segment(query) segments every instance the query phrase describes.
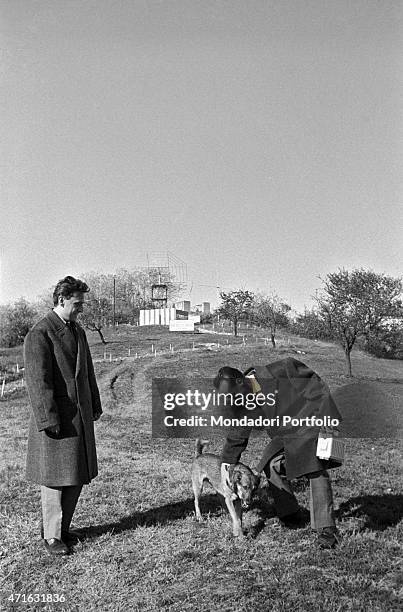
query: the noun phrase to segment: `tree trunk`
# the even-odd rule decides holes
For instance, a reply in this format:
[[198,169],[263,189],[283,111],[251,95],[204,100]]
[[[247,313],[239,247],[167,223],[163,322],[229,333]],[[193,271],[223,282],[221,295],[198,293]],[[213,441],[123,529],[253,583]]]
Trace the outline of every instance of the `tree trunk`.
[[234,329],[234,336],[237,337],[238,333],[238,321],[236,320],[233,321]]
[[101,330],[102,329],[98,329],[95,331],[97,331],[100,337],[103,344],[106,345],[107,343],[105,339]]
[[273,348],[276,348],[275,336],[274,333],[271,333],[271,341]]
[[348,377],[352,377],[352,373],[351,356],[351,349],[346,348],[345,350],[345,354],[347,365],[347,375]]

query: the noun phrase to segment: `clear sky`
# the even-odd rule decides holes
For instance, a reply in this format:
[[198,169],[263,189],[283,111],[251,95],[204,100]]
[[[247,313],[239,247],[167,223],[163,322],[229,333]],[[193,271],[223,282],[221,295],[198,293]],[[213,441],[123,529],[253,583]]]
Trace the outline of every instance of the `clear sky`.
[[144,265],[147,251],[171,251],[187,263],[193,303],[215,298],[214,286],[275,290],[299,309],[310,303],[321,276],[340,267],[363,267],[400,276],[402,254],[403,83],[403,3],[399,0],[198,0],[1,0],[2,88],[2,182],[0,224],[1,301],[34,296],[66,274]]

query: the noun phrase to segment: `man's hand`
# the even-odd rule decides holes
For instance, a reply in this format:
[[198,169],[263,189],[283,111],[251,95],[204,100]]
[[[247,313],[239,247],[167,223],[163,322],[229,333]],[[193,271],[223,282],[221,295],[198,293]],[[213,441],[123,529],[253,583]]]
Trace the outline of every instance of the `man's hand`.
[[95,412],[93,415],[93,421],[97,421],[100,417],[102,413],[100,412]]
[[46,429],[45,431],[51,434],[55,435],[59,435],[60,433],[60,426],[58,423],[57,425],[51,426],[47,428]]
[[223,463],[221,465],[221,479],[224,495],[230,497],[233,501],[238,497],[234,492],[232,480],[235,464]]

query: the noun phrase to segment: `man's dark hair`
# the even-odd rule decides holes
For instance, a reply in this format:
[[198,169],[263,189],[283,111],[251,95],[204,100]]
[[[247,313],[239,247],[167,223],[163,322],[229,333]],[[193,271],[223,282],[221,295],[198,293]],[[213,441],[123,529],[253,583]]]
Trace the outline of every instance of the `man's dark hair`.
[[215,388],[217,389],[222,381],[224,380],[228,381],[228,387],[234,387],[237,385],[244,383],[244,374],[240,370],[227,366],[223,366],[219,371],[213,382]]
[[66,276],[58,282],[54,290],[53,294],[53,298],[54,306],[58,304],[59,295],[69,299],[75,292],[86,293],[90,291],[90,290],[87,284],[83,281],[75,278],[71,276]]

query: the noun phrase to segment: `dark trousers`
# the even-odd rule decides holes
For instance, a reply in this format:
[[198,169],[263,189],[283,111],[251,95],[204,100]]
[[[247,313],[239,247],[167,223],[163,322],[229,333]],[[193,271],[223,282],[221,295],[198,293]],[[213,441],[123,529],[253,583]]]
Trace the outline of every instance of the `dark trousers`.
[[62,532],[68,532],[75,509],[82,489],[81,485],[78,486],[52,487],[41,486],[42,517],[43,525],[43,537],[47,540],[55,538],[60,540]]
[[[309,478],[310,484],[310,517],[312,529],[317,531],[330,526],[335,526],[333,498],[331,484],[328,471],[324,470],[305,475]],[[273,497],[275,508],[279,518],[283,518],[298,511],[299,506],[289,481],[287,480],[284,466],[285,462],[284,453],[280,453],[273,458],[267,465],[264,470],[269,482],[269,487]]]

